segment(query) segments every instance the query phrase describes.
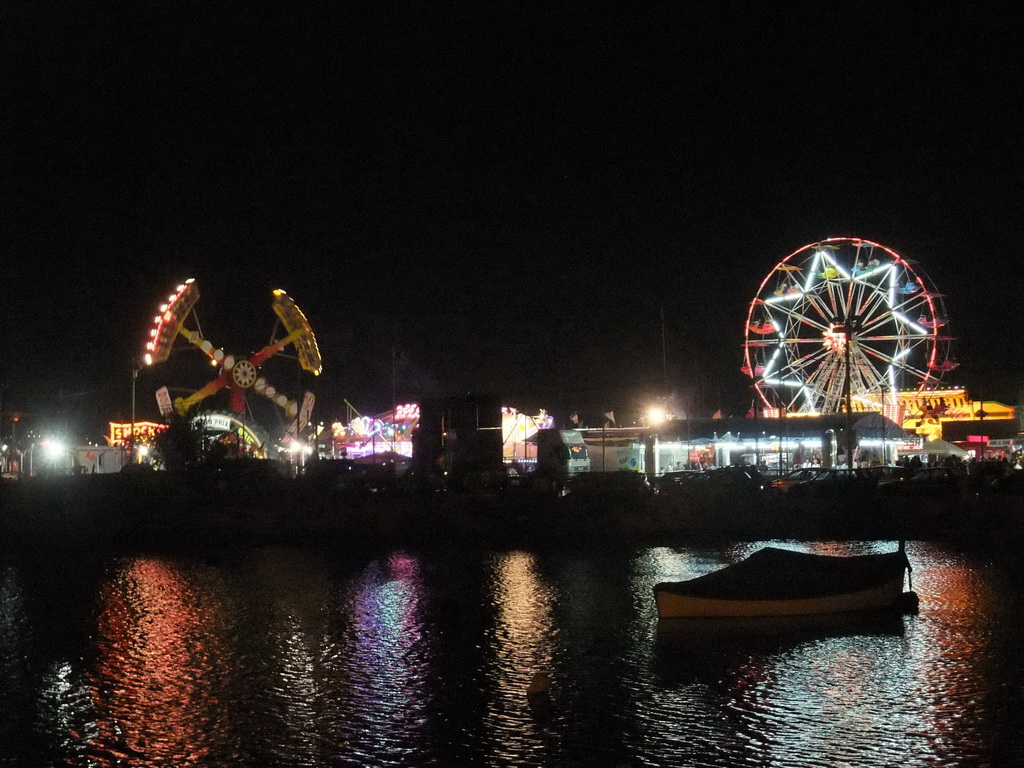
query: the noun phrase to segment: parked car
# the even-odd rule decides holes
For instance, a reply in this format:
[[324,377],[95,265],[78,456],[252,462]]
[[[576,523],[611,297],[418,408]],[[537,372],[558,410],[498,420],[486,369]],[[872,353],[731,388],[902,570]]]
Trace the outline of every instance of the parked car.
[[791,471],[784,476],[771,482],[771,490],[776,493],[785,493],[796,484],[807,481],[812,479],[826,470],[820,467],[803,467]]
[[966,477],[963,473],[948,467],[926,467],[918,470],[908,477],[879,482],[878,492],[884,497],[913,498],[957,498],[966,487]]
[[789,498],[809,498],[842,501],[858,500],[875,494],[877,480],[868,470],[860,468],[829,468],[809,479],[792,485],[787,493]]
[[573,497],[578,501],[616,501],[625,502],[646,500],[653,492],[652,487],[645,473],[625,470],[623,471],[582,473],[574,476],[566,483],[563,495]]
[[865,469],[879,484],[885,482],[907,478],[915,473],[916,469],[908,466],[892,465],[881,465],[877,466],[872,466]]
[[767,494],[768,484],[756,468],[744,466],[718,468],[699,473],[680,487],[681,493],[699,502],[727,502],[761,497]]
[[697,470],[680,470],[668,472],[654,478],[651,482],[652,489],[657,493],[671,493],[679,490],[680,486],[691,481],[696,477],[703,473]]

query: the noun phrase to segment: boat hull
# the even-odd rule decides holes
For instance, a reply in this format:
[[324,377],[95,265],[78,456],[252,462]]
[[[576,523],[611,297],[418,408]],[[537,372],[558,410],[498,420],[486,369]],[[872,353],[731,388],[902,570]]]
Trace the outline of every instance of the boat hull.
[[663,582],[653,587],[659,618],[793,616],[844,613],[896,608],[904,602],[903,584],[909,565],[904,549],[889,553],[847,556],[835,556],[765,547],[741,561],[696,578],[681,582]]
[[659,618],[750,617],[816,615],[877,610],[896,608],[900,603],[903,593],[903,576],[875,586],[846,593],[803,598],[781,599],[717,599],[675,594],[662,590],[656,590],[655,595]]

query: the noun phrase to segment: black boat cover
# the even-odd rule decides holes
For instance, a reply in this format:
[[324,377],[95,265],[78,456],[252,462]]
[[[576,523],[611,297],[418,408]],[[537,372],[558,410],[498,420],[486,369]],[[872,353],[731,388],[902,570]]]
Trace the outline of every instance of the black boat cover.
[[731,600],[782,600],[818,597],[867,589],[901,576],[910,567],[904,549],[890,553],[847,556],[831,556],[766,547],[735,564],[690,580],[679,582],[663,582],[655,585],[654,590],[694,597]]

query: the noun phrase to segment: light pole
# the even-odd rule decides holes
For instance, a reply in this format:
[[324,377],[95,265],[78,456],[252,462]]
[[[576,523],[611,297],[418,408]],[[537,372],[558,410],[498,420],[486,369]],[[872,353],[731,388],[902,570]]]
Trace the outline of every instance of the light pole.
[[136,398],[136,384],[139,371],[138,361],[133,361],[132,370],[131,407],[131,431],[129,441],[129,464],[134,463],[135,447]]

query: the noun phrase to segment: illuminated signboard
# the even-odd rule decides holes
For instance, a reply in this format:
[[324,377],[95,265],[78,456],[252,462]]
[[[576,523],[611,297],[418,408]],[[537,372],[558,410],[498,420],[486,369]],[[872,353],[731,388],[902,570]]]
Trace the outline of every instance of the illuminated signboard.
[[[152,442],[156,435],[168,428],[167,424],[142,421],[134,423],[134,441],[138,443]],[[131,439],[133,425],[131,422],[125,423],[109,422],[110,432],[107,438],[109,444],[113,446],[126,445]]]
[[413,403],[411,404],[399,405],[395,410],[395,420],[403,422],[418,420],[420,417],[420,409],[418,404]]
[[236,434],[247,444],[261,448],[267,441],[267,436],[255,425],[249,423],[233,414],[225,412],[209,412],[197,415],[193,420],[194,425],[207,432],[215,433],[219,432]]

